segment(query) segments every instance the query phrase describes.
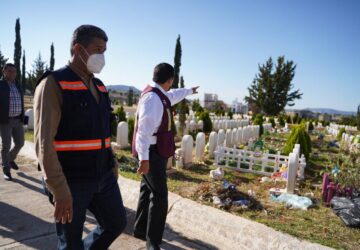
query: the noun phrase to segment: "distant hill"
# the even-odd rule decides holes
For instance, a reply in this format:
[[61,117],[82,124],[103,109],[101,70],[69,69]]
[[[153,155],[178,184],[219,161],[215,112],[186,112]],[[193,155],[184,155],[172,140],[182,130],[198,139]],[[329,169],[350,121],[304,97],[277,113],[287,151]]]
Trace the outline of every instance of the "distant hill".
[[127,85],[106,85],[106,88],[109,90],[111,90],[123,92],[128,92],[131,88],[134,92],[134,94],[140,94],[141,92],[140,90],[135,87]]
[[[327,114],[334,115],[332,114],[343,115],[356,115],[356,112],[348,111],[341,111],[333,109],[325,108],[307,108],[303,109],[300,110],[306,110],[315,113]],[[301,111],[299,110],[293,109],[286,109],[289,111]]]

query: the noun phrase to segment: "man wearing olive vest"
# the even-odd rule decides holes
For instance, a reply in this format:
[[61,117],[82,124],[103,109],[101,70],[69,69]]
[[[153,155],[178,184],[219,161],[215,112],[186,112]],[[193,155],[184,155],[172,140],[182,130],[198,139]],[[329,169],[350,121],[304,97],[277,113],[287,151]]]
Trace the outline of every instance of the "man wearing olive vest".
[[174,126],[171,106],[181,101],[188,95],[197,93],[197,86],[190,89],[173,89],[169,91],[172,85],[174,76],[174,68],[170,65],[166,63],[162,63],[155,66],[153,77],[153,84],[147,86],[142,93],[139,103],[137,112],[132,146],[134,156],[138,157],[139,161],[138,173],[142,175],[142,180],[140,186],[140,195],[137,208],[134,229],[134,236],[143,240],[147,241],[146,245],[148,250],[155,250],[160,249],[167,213],[168,205],[168,195],[166,169],[168,158],[174,155],[175,148],[173,131],[172,127]]
[[[40,80],[35,92],[34,102],[35,138],[35,147],[44,180],[51,194],[55,209],[54,214],[58,239],[58,249],[107,249],[115,239],[119,236],[126,226],[126,215],[117,181],[117,177],[112,170],[116,168],[114,156],[111,149],[110,138],[110,125],[111,105],[107,90],[103,83],[92,74],[100,72],[105,64],[104,55],[108,38],[104,31],[97,27],[90,25],[82,25],[74,31],[71,43],[71,59],[68,65],[58,70],[51,72],[46,72]],[[82,241],[83,228],[87,209],[93,213],[98,223],[97,227]]]

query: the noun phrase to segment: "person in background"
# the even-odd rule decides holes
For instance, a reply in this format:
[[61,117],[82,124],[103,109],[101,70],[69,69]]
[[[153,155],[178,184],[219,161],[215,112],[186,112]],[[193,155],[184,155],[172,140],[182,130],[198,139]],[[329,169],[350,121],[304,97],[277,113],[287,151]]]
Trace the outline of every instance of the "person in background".
[[[11,169],[18,170],[19,168],[15,162],[15,160],[20,150],[24,144],[24,130],[23,126],[24,116],[24,103],[23,92],[20,86],[16,81],[17,70],[14,64],[6,63],[3,69],[3,77],[0,81],[0,131],[2,143],[1,153],[3,173],[4,179],[8,181],[12,180]],[[11,150],[11,141],[12,137],[14,142],[14,146]]]

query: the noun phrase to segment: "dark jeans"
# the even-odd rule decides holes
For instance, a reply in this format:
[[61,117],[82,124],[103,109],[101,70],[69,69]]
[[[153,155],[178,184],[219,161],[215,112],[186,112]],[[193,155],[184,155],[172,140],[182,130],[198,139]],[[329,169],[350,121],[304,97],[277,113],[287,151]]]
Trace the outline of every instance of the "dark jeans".
[[[71,223],[66,224],[56,223],[56,229],[58,237],[58,249],[72,249],[76,250],[89,249],[107,249],[116,238],[122,233],[125,228],[127,223],[126,212],[122,200],[118,184],[116,179],[113,173],[109,170],[99,182],[68,182],[73,198],[73,219]],[[98,222],[98,226],[88,234],[86,238],[82,241],[83,228],[86,217],[86,209],[92,212]]]
[[[10,118],[9,123],[5,124],[0,124],[0,131],[2,142],[2,147],[1,152],[3,171],[5,173],[10,173],[10,167],[9,163],[15,160],[20,150],[24,144],[24,133],[23,124],[20,118]],[[11,150],[11,140],[12,136],[14,141],[14,146]]]
[[140,195],[135,219],[134,234],[146,238],[147,242],[147,249],[159,249],[159,245],[161,244],[166,220],[168,205],[168,199],[167,178],[166,173],[167,159],[159,155],[155,147],[151,146],[150,148],[149,157],[150,168],[149,173],[143,176],[140,186]]

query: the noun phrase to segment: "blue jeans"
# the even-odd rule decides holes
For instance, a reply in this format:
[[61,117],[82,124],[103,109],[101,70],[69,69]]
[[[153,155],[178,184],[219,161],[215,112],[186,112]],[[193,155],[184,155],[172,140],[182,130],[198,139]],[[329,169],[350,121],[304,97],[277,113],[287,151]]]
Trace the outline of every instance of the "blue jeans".
[[[76,182],[68,182],[73,198],[73,219],[71,223],[66,224],[56,223],[56,229],[58,237],[58,249],[72,249],[76,250],[89,249],[107,249],[116,238],[122,233],[125,228],[127,223],[126,212],[122,200],[118,184],[116,179],[113,173],[110,171],[102,177],[100,181]],[[98,223],[97,227],[88,234],[86,238],[82,241],[83,228],[86,217],[86,209],[93,213]]]

